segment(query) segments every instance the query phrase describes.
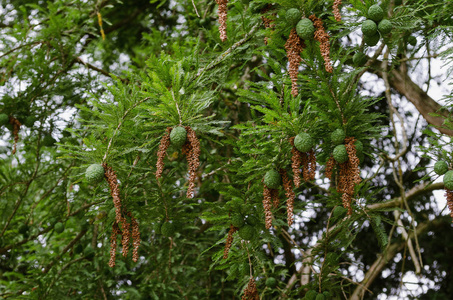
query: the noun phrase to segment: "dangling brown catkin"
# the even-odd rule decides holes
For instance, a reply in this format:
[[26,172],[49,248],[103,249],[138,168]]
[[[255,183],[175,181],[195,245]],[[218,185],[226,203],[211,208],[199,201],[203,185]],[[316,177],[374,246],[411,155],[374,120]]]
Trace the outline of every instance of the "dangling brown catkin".
[[107,180],[110,189],[110,193],[113,199],[113,201],[115,209],[115,219],[118,224],[120,224],[123,222],[123,218],[121,214],[121,203],[119,187],[117,178],[116,173],[111,167],[108,167],[104,162],[103,166],[105,171],[105,176]]
[[292,163],[291,168],[292,166],[293,176],[293,181],[296,188],[300,187],[301,182],[300,171],[300,167],[302,163],[302,155],[303,153],[297,150],[294,145],[294,136],[289,139],[290,144],[293,146],[291,150],[292,155],[291,159]]
[[289,64],[288,70],[292,83],[291,93],[295,98],[298,94],[297,81],[299,71],[299,67],[302,60],[300,53],[301,53],[305,46],[303,40],[298,36],[295,28],[293,28],[290,33],[289,37],[285,44],[285,47]]
[[310,179],[310,170],[308,153],[304,152],[303,151],[301,157],[303,172],[303,178],[305,182],[309,181]]
[[199,156],[201,151],[200,147],[200,143],[195,133],[189,126],[185,126],[187,133],[187,138],[188,142],[183,146],[183,153],[186,154],[189,167],[189,178],[188,183],[189,181],[188,189],[186,194],[187,198],[193,198],[194,195],[195,183],[197,176],[197,170],[199,166]]
[[345,144],[348,154],[348,160],[344,163],[340,164],[340,172],[339,177],[338,192],[342,193],[342,200],[344,208],[348,209],[348,215],[352,215],[352,209],[351,204],[355,185],[361,183],[359,164],[354,143],[356,138],[350,137],[345,138]]
[[9,116],[9,122],[12,126],[13,124],[13,129],[14,141],[12,153],[14,155],[16,152],[17,148],[17,144],[19,140],[19,136],[18,133],[22,124],[15,118],[11,116]]
[[164,159],[166,155],[167,150],[170,145],[170,133],[172,129],[171,127],[167,127],[166,132],[166,133],[161,139],[157,156],[156,170],[156,174],[155,175],[157,181],[162,175],[162,174],[164,167]]
[[[274,20],[262,15],[261,18],[263,22],[266,29],[270,28],[274,28],[275,26]],[[262,9],[260,10],[261,14],[264,14],[273,8],[273,6],[272,4],[268,4]],[[268,37],[265,37],[264,40],[266,46],[268,43]]]
[[316,171],[316,158],[315,153],[313,149],[311,149],[308,153],[308,169],[309,167],[308,176],[308,180],[313,180],[315,179]]
[[278,208],[280,203],[279,194],[279,190],[277,189],[269,189],[271,190],[271,194],[272,202],[274,208]]
[[291,181],[288,176],[286,170],[280,168],[279,172],[282,178],[283,186],[285,190],[285,194],[287,198],[286,204],[287,206],[287,218],[288,226],[291,226],[293,223],[293,209],[294,205],[295,195],[294,190],[293,192]]
[[452,219],[452,223],[453,221],[453,191],[446,188],[445,189],[445,195],[447,200],[447,204],[450,211],[450,215]]
[[110,239],[110,254],[109,267],[113,268],[115,266],[116,260],[117,239],[117,235],[118,235],[122,234],[116,222],[113,222],[112,229],[112,231]]
[[131,234],[131,228],[130,224],[125,217],[123,219],[121,226],[122,224],[122,253],[123,257],[127,257],[127,256],[129,249],[129,245]]
[[265,225],[266,229],[270,229],[272,225],[272,213],[271,209],[272,203],[272,194],[271,189],[269,189],[264,183],[263,196],[263,207],[265,211]]
[[251,277],[245,290],[244,291],[244,295],[242,296],[242,300],[259,300],[259,295],[257,290],[256,283],[253,277]]
[[226,259],[228,258],[229,251],[233,242],[234,237],[233,234],[239,229],[236,227],[234,227],[231,223],[230,227],[226,241],[224,249],[224,253],[223,258]]
[[335,0],[333,4],[333,10],[334,16],[336,21],[339,22],[341,21],[341,16],[339,6],[341,5],[342,1],[340,0]]
[[314,39],[318,41],[320,44],[320,48],[321,54],[323,57],[325,66],[325,70],[330,73],[334,72],[333,71],[333,68],[331,64],[330,57],[330,46],[329,39],[330,37],[323,27],[323,23],[321,19],[316,17],[315,15],[312,15],[308,18],[314,23],[314,28],[315,26],[316,30],[314,34]]
[[138,261],[138,249],[140,245],[141,241],[140,236],[139,225],[137,221],[132,215],[129,211],[128,215],[130,216],[131,220],[132,231],[133,249],[133,261],[136,262]]
[[326,165],[325,174],[328,179],[332,179],[332,175],[333,167],[334,169],[336,163],[334,157],[332,156],[331,155],[326,163]]
[[222,42],[225,42],[227,38],[227,34],[226,30],[227,26],[226,27],[227,15],[227,8],[228,0],[216,0],[217,3],[219,7],[218,8],[219,28],[220,38]]

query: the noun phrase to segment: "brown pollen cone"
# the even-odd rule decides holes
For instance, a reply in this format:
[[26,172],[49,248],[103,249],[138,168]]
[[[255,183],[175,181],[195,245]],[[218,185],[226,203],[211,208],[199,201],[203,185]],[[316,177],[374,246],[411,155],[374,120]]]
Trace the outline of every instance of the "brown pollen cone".
[[131,228],[130,224],[125,217],[124,219],[123,217],[122,226],[122,253],[123,257],[126,257],[129,251],[129,245],[131,234]]
[[105,176],[107,180],[110,189],[110,193],[113,199],[115,210],[116,215],[115,216],[116,223],[120,224],[123,222],[123,218],[121,214],[121,205],[120,192],[116,173],[113,169],[105,164],[103,164],[103,165],[105,172]]
[[450,215],[452,219],[452,223],[453,221],[453,191],[446,188],[445,189],[445,194],[447,201],[447,205],[450,211]]
[[299,67],[302,60],[300,54],[305,46],[302,39],[298,36],[295,28],[293,28],[290,33],[289,37],[285,44],[285,48],[287,53],[287,57],[289,62],[289,66],[288,71],[291,79],[292,85],[291,93],[295,98],[298,94],[297,81],[299,71]]
[[302,155],[303,153],[297,150],[294,145],[294,136],[289,139],[291,145],[293,146],[291,150],[292,155],[291,159],[292,163],[291,165],[293,173],[293,179],[295,187],[297,188],[300,186],[301,182],[300,171],[300,167],[302,164]]
[[316,158],[315,153],[313,149],[311,149],[308,153],[308,160],[307,169],[308,167],[307,177],[306,181],[313,180],[315,179],[316,171]]
[[186,154],[189,167],[189,178],[188,183],[189,181],[188,189],[186,194],[187,198],[194,198],[195,183],[197,176],[197,170],[199,166],[199,156],[201,151],[200,147],[200,143],[194,131],[189,126],[185,126],[187,133],[187,138],[188,142],[183,146],[182,152]]
[[303,168],[303,175],[304,181],[309,181],[310,175],[309,160],[308,153],[304,152],[302,155],[301,159]]
[[13,129],[14,141],[12,153],[13,155],[16,153],[17,147],[17,142],[19,141],[19,137],[18,133],[22,124],[15,118],[11,116],[9,116],[9,122],[12,126],[13,124]]
[[156,165],[156,172],[155,176],[157,181],[162,175],[162,174],[164,167],[164,159],[166,155],[167,150],[170,145],[170,133],[172,129],[171,127],[167,127],[166,132],[166,133],[161,139],[157,156],[158,157]]
[[141,241],[140,236],[139,225],[137,221],[132,215],[130,212],[128,214],[131,219],[132,233],[133,254],[132,256],[133,261],[136,262],[138,261],[138,249],[140,245]]
[[279,190],[275,189],[270,189],[271,193],[272,203],[274,208],[278,208],[278,207],[280,203],[279,194]]
[[333,4],[333,13],[336,21],[339,22],[341,21],[341,17],[339,5],[340,6],[342,2],[341,0],[335,0]]
[[265,212],[265,225],[266,229],[270,229],[272,225],[272,213],[271,209],[272,205],[272,194],[271,189],[269,189],[264,183],[263,196],[263,205]]
[[116,257],[117,239],[117,235],[119,235],[121,234],[121,230],[119,228],[117,223],[115,221],[112,226],[112,231],[110,239],[110,254],[109,267],[113,268],[115,265]]
[[[263,22],[266,29],[270,28],[274,28],[275,26],[274,20],[263,15],[261,18]],[[267,12],[272,9],[273,5],[272,4],[268,4],[267,6],[260,10],[261,14],[265,14]],[[264,40],[264,41],[267,46],[268,42],[268,37],[265,37]],[[275,14],[274,15],[275,17]]]
[[333,156],[331,155],[326,163],[326,165],[325,174],[327,178],[332,179],[332,173],[335,166],[336,162]]
[[259,295],[257,290],[256,283],[253,277],[251,277],[245,290],[244,291],[244,295],[242,296],[242,300],[259,300]]
[[345,144],[347,151],[349,160],[344,163],[340,164],[340,172],[339,177],[338,192],[342,193],[342,199],[344,208],[348,209],[348,215],[352,215],[352,209],[351,204],[354,192],[355,185],[361,183],[359,164],[359,160],[356,153],[356,149],[354,143],[356,138],[350,137],[345,138]]
[[227,34],[226,30],[227,26],[226,27],[227,15],[227,8],[228,0],[216,0],[217,3],[219,7],[218,9],[219,27],[220,38],[222,42],[225,42],[227,38]]
[[223,258],[226,259],[228,258],[229,251],[232,245],[234,237],[233,238],[233,234],[239,229],[236,227],[234,227],[231,223],[230,227],[226,241],[225,245]]
[[285,194],[287,198],[287,203],[286,201],[287,209],[287,218],[288,226],[291,226],[293,223],[293,212],[294,206],[295,194],[292,188],[291,180],[289,178],[285,169],[280,169],[279,172],[282,178],[283,186],[285,190]]
[[327,72],[331,73],[333,72],[333,68],[331,64],[330,57],[330,46],[329,39],[330,37],[328,33],[324,29],[322,20],[314,15],[312,15],[308,18],[314,23],[314,28],[315,26],[316,30],[314,34],[314,39],[320,43],[320,50],[324,60],[325,69]]

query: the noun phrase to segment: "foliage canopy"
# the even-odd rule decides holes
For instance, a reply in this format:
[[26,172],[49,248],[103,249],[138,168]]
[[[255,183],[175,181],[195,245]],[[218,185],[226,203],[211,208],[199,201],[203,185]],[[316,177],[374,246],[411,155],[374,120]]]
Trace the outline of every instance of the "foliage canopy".
[[[451,185],[453,123],[450,113],[453,94],[449,80],[453,65],[453,2],[437,0],[347,0],[301,0],[131,1],[109,0],[4,0],[0,5],[0,295],[4,299],[279,299],[385,299],[392,296],[407,299],[448,299],[453,292],[452,232],[453,196]],[[445,190],[445,197],[435,193]]]

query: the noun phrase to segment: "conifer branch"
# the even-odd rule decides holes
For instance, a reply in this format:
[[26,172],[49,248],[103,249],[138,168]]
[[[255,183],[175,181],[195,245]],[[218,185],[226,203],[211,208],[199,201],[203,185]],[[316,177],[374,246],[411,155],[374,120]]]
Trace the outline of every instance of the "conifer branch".
[[102,161],[104,163],[107,157],[110,147],[112,146],[113,140],[119,130],[123,124],[124,121],[128,114],[135,108],[142,103],[150,99],[152,97],[147,97],[135,103],[129,108],[126,110],[118,124],[112,136],[109,141],[107,148]]
[[48,273],[48,272],[53,266],[56,262],[58,262],[61,257],[71,248],[86,234],[87,230],[82,230],[61,252],[61,253],[57,255],[53,261],[51,262],[44,268],[43,273]]
[[243,44],[248,41],[259,28],[260,27],[260,23],[256,23],[251,29],[243,38],[234,44],[215,59],[205,67],[199,69],[195,77],[196,78],[203,74],[205,72],[212,69],[221,62],[230,54],[236,49]]

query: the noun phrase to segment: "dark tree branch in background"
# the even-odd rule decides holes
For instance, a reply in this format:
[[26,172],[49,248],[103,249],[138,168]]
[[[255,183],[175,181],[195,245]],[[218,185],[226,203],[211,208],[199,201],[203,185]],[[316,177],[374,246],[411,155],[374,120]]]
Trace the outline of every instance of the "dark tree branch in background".
[[[415,197],[424,193],[430,192],[436,190],[440,190],[444,188],[444,183],[435,183],[431,184],[429,183],[423,183],[414,187],[407,192],[405,197],[406,201],[408,201]],[[373,210],[390,208],[399,207],[403,204],[403,200],[401,197],[397,197],[388,201],[368,205],[366,208],[369,210]]]
[[[445,110],[442,110],[442,106],[433,99],[415,83],[412,80],[407,73],[399,69],[394,69],[389,71],[389,80],[391,87],[398,91],[402,95],[406,97],[416,108],[429,124],[433,125],[442,133],[453,136],[453,131],[442,127],[444,122],[444,118],[449,118],[449,112]],[[373,68],[372,72],[382,78],[383,78],[383,72],[381,69],[382,62],[377,60],[372,64]],[[432,116],[433,112],[442,116]]]
[[[385,251],[381,254],[380,254],[378,258],[372,265],[365,275],[365,277],[362,281],[360,285],[358,285],[349,299],[350,300],[358,300],[363,299],[366,291],[371,285],[381,272],[387,263],[394,258],[397,253],[403,249],[406,243],[406,240],[401,240],[400,242],[389,245]],[[428,222],[419,224],[416,229],[416,235],[413,231],[409,235],[408,239],[410,239],[417,235],[417,236],[423,234],[429,230],[430,228],[438,226],[446,221],[439,218]]]
[[[98,72],[102,74],[111,78],[112,78],[112,74],[106,71],[91,64],[84,61],[78,57],[76,57],[75,60],[77,63],[82,64],[88,68]],[[129,80],[124,78],[118,77],[123,83],[129,83]]]

